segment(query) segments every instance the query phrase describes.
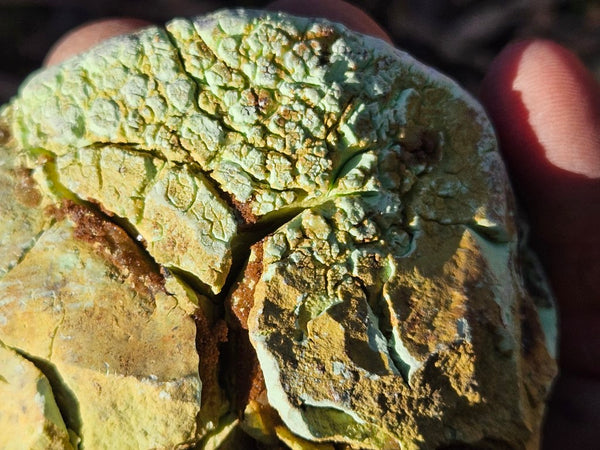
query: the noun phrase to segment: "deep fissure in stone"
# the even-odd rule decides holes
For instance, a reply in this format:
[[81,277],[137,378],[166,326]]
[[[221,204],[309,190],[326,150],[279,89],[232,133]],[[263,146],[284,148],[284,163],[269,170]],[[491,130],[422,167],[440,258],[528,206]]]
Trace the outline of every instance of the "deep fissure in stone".
[[48,379],[58,408],[63,420],[68,428],[72,430],[81,440],[80,443],[83,444],[83,438],[81,433],[82,423],[79,411],[79,406],[77,398],[62,378],[59,372],[51,362],[39,357],[35,357],[17,348],[12,348],[15,352],[33,364]]

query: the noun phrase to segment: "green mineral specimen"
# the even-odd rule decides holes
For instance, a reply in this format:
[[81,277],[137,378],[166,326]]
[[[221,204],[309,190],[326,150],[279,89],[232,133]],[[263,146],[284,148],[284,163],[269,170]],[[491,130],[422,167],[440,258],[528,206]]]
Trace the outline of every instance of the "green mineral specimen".
[[240,448],[252,440],[299,449],[332,449],[336,443],[350,448],[425,449],[457,445],[491,448],[536,448],[546,398],[555,373],[556,326],[551,295],[533,276],[536,266],[523,266],[525,250],[518,230],[512,195],[492,128],[479,104],[452,81],[379,40],[350,31],[339,24],[269,12],[234,10],[191,19],[182,19],[109,40],[75,58],[32,75],[0,114],[0,337],[1,379],[0,436],[17,429],[16,448]]

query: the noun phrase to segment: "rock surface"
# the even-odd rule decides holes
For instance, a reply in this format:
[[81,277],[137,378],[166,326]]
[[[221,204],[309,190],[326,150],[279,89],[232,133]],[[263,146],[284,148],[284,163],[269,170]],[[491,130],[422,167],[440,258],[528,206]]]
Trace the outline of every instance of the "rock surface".
[[5,427],[0,437],[0,447],[7,450],[27,448],[40,450],[47,449],[72,449],[69,434],[56,403],[49,380],[32,363],[22,356],[0,343],[0,395],[3,400],[3,406],[0,410],[0,424],[10,424],[10,428]]
[[[552,299],[526,263],[509,186],[491,126],[479,105],[450,80],[382,42],[328,22],[253,11],[226,11],[112,39],[76,58],[33,75],[0,114],[1,247],[6,258],[0,262],[0,341],[30,360],[48,378],[73,445],[88,448],[169,448],[180,445],[230,448],[251,437],[271,446],[281,441],[292,448],[330,448],[334,442],[356,448],[441,448],[460,444],[488,448],[536,448],[545,400],[555,373],[555,323]],[[9,429],[11,422],[0,415],[0,429]]]

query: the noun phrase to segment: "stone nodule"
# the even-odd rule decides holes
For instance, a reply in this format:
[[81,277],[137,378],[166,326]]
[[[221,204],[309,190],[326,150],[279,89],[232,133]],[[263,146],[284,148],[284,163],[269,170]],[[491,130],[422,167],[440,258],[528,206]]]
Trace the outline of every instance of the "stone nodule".
[[300,18],[274,12],[230,10],[191,19],[180,19],[112,39],[60,65],[32,74],[12,101],[0,109],[0,247],[4,256],[0,267],[0,391],[8,401],[0,410],[0,447],[13,448],[240,448],[256,441],[263,447],[315,448],[431,449],[457,446],[536,449],[546,400],[556,372],[556,320],[552,297],[522,239],[512,193],[491,126],[480,105],[451,80],[382,41],[324,20]]

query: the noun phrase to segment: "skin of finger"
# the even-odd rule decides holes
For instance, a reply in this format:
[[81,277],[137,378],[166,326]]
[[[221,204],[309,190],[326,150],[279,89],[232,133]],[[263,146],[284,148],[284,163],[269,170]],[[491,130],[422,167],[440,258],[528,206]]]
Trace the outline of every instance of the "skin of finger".
[[[81,25],[64,35],[49,51],[44,61],[44,66],[49,66],[57,64],[69,58],[85,51],[94,45],[106,39],[116,36],[133,32],[140,28],[151,25],[148,21],[132,18],[108,18]],[[333,21],[342,23],[354,30],[380,38],[392,44],[391,38],[370,16],[355,6],[340,0],[308,0],[301,2],[286,0],[280,0],[270,4],[267,9],[305,16],[314,17],[323,17]]]
[[344,1],[340,0],[279,0],[268,4],[267,9],[275,11],[280,11],[295,15],[309,17],[319,17],[323,18],[346,25],[350,29],[382,39],[391,44],[393,43],[390,37],[369,15],[359,8]]
[[496,126],[502,150],[522,205],[530,220],[533,245],[546,269],[557,297],[560,315],[560,375],[550,402],[544,434],[544,449],[596,448],[600,426],[600,350],[598,331],[600,327],[600,217],[599,143],[597,135],[600,116],[599,88],[592,77],[574,55],[555,43],[544,41],[528,41],[511,45],[495,59],[482,86],[482,98]]
[[[547,41],[533,41],[524,47],[516,77],[513,82],[513,89],[521,94],[524,104],[529,107],[529,122],[539,141],[549,163],[568,172],[596,179],[600,177],[600,88],[579,60],[574,55],[555,43]],[[549,86],[539,80],[552,79],[552,85],[561,88],[556,90],[549,90]]]
[[[600,194],[600,88],[576,57],[556,44],[545,41],[531,41],[514,44],[500,54],[483,83],[482,97],[496,127],[504,156],[524,210],[531,224],[532,243],[543,261],[560,304],[561,314],[566,316],[586,314],[593,316],[600,316]],[[544,86],[545,96],[540,93],[539,85]],[[528,85],[536,92],[530,94]]]
[[598,444],[600,425],[600,384],[597,378],[593,378],[582,376],[571,375],[560,378],[555,387],[549,407],[544,431],[543,450],[588,449],[598,448]]
[[55,43],[46,56],[43,64],[45,67],[58,64],[63,61],[69,58],[85,51],[104,40],[116,36],[129,33],[141,28],[151,25],[151,22],[139,19],[129,18],[108,18],[84,24],[70,31],[62,37]]

